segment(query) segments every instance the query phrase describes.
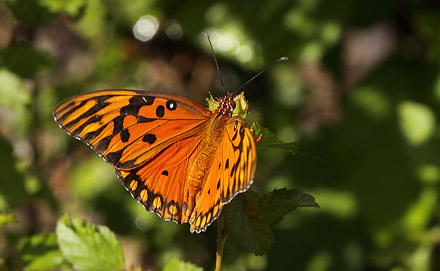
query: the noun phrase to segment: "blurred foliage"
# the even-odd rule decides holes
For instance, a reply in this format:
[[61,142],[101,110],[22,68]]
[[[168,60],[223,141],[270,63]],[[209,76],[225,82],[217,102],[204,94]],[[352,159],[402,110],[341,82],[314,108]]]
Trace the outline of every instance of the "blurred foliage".
[[[52,119],[53,107],[64,98],[98,89],[123,88],[145,89],[185,96],[202,104],[210,91],[216,96],[223,95],[207,41],[200,32],[207,31],[211,36],[227,89],[234,91],[268,63],[284,55],[291,61],[277,64],[246,87],[245,93],[249,103],[248,123],[259,122],[284,142],[301,142],[290,145],[295,157],[284,149],[264,147],[265,136],[258,151],[257,173],[251,191],[232,201],[230,207],[240,207],[244,197],[301,190],[315,197],[321,208],[303,208],[285,216],[280,223],[270,226],[273,244],[269,252],[261,256],[248,253],[240,236],[231,235],[225,245],[223,260],[224,270],[440,270],[440,151],[440,5],[438,1],[390,0],[381,1],[315,0],[278,1],[210,1],[100,0],[6,0],[0,3],[0,165],[0,270],[44,270],[50,267],[60,270],[70,270],[75,260],[60,257],[61,243],[56,236],[57,222],[85,228],[80,234],[99,234],[103,228],[78,222],[59,220],[63,213],[95,223],[104,224],[116,234],[96,237],[111,241],[107,252],[116,247],[121,258],[114,257],[115,265],[153,270],[183,268],[213,270],[215,259],[216,225],[211,225],[205,234],[189,234],[188,226],[160,220],[156,215],[146,211],[119,185],[113,169],[86,146],[66,135]],[[280,205],[267,213],[274,222],[286,206]],[[253,205],[264,204],[254,198]]]

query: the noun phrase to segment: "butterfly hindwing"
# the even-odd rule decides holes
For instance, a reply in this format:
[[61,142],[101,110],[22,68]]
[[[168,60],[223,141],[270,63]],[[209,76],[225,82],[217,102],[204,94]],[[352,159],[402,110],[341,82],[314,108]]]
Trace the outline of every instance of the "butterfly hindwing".
[[240,117],[233,117],[226,123],[224,134],[205,184],[196,202],[196,205],[189,221],[191,225],[190,231],[195,232],[205,231],[207,227],[218,217],[224,205],[231,201],[238,193],[246,191],[251,184],[254,177],[256,166],[256,148],[254,139],[252,133],[244,120]]
[[187,222],[192,210],[188,205],[193,200],[189,195],[188,184],[186,180],[191,166],[194,161],[196,154],[194,151],[203,139],[199,134],[195,136],[178,141],[167,147],[162,152],[147,163],[134,170],[128,171],[117,170],[117,174],[121,178],[124,185],[134,198],[144,205],[147,210],[156,212],[162,218],[166,220],[172,220],[181,223]]
[[59,104],[54,111],[55,119],[68,133],[86,143],[107,161],[119,169],[128,170],[136,167],[148,161],[165,148],[175,142],[198,133],[211,115],[210,111],[194,102],[184,98],[171,95],[141,91],[121,90],[104,90],[76,96],[68,99]]

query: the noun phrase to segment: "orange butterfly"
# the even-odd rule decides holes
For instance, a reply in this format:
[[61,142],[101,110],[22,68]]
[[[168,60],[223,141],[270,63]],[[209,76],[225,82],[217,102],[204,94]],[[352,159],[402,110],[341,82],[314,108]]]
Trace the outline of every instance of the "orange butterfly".
[[58,104],[54,110],[54,116],[59,125],[69,134],[87,144],[115,168],[124,185],[134,198],[144,205],[147,210],[155,212],[164,220],[172,220],[178,223],[190,222],[190,231],[199,233],[205,230],[219,215],[224,205],[231,201],[238,193],[246,191],[252,183],[256,167],[256,150],[255,141],[251,131],[242,117],[246,114],[248,106],[242,93],[234,98],[229,92],[221,99],[208,98],[209,110],[190,100],[177,96],[152,92],[129,90],[102,90],[72,97]]

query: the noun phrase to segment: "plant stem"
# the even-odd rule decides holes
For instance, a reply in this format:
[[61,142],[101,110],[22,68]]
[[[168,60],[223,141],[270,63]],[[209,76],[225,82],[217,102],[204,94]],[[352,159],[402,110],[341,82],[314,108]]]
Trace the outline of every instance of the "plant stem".
[[228,231],[223,228],[224,222],[224,213],[223,211],[218,219],[217,244],[216,261],[216,271],[221,271],[221,264],[223,253],[224,244],[229,234],[229,231]]

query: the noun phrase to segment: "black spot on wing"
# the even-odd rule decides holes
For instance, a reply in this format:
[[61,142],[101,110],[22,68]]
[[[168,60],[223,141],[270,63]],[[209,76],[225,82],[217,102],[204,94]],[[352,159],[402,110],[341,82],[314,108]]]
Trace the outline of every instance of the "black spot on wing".
[[143,137],[142,141],[144,142],[148,142],[150,145],[153,144],[156,140],[156,136],[153,134],[147,134]]
[[166,106],[168,110],[172,111],[176,110],[177,106],[177,105],[176,101],[172,100],[169,100],[166,102]]
[[161,105],[159,105],[156,109],[156,116],[161,118],[162,117],[164,116],[165,110],[163,106]]
[[121,139],[122,143],[123,141],[124,143],[129,141],[130,135],[129,130],[125,128],[125,129],[122,130],[120,134]]
[[140,108],[145,105],[152,105],[154,101],[155,98],[151,96],[146,96],[136,95],[132,97],[131,97],[129,101],[129,104],[125,106],[120,109],[120,114],[123,115],[127,115],[129,114],[134,115],[138,115],[139,111]]
[[169,174],[170,173],[166,170],[164,170],[161,174],[165,176],[168,176]]
[[113,133],[111,134],[115,135],[119,133],[124,129],[123,125],[123,121],[126,116],[127,115],[120,115],[113,119],[114,126],[113,124]]

